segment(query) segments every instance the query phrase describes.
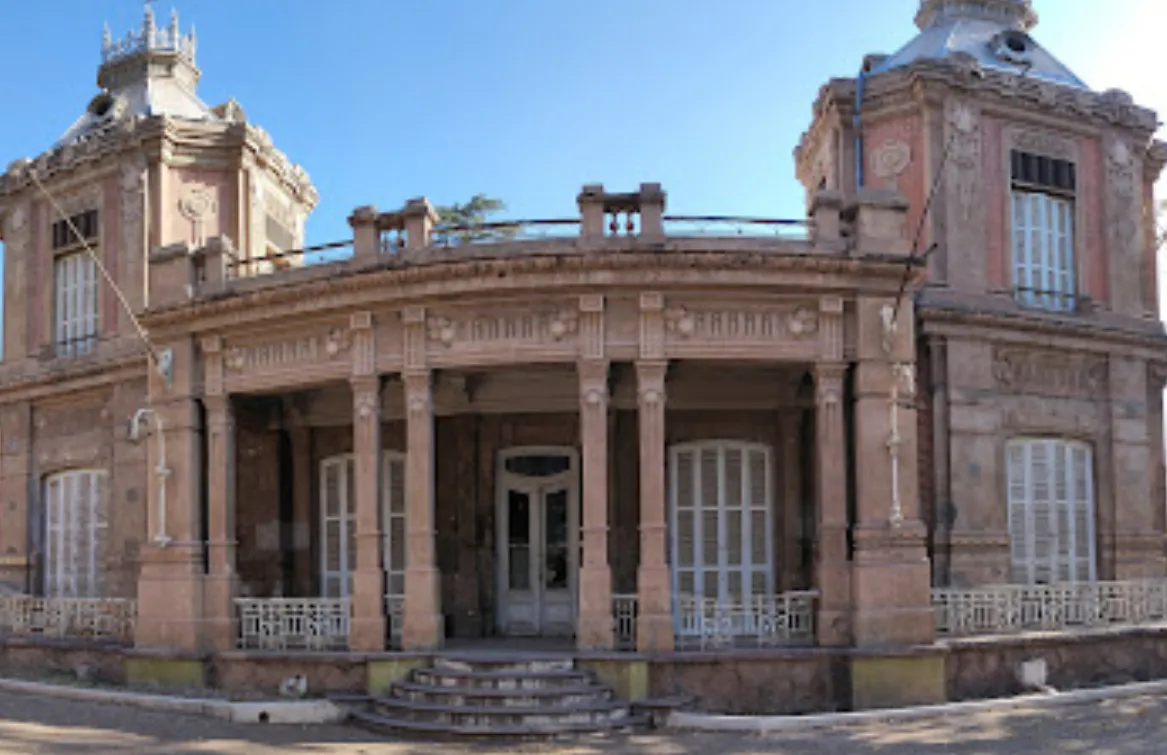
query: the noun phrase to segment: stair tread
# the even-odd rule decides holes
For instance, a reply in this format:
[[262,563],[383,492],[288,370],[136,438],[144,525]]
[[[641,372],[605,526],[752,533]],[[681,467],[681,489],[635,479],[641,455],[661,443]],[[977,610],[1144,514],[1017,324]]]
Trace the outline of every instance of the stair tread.
[[483,688],[422,684],[414,682],[395,682],[390,689],[396,690],[427,693],[439,695],[454,695],[468,697],[552,697],[583,694],[606,693],[610,692],[608,687],[593,682],[583,685],[543,687],[516,689]]
[[400,709],[440,713],[483,715],[548,715],[603,712],[627,708],[627,704],[613,700],[606,700],[561,707],[547,706],[472,706],[450,705],[391,697],[378,697],[373,699],[373,704]]
[[573,679],[588,680],[592,678],[588,672],[572,669],[564,669],[536,671],[523,670],[505,671],[483,671],[475,670],[469,671],[444,667],[416,668],[417,673],[431,674],[435,676],[450,678],[482,680],[539,679]]
[[449,724],[398,719],[373,713],[356,713],[351,717],[360,724],[376,727],[385,727],[404,732],[431,734],[446,734],[476,736],[519,737],[526,736],[600,733],[615,730],[621,730],[643,725],[645,718],[630,716],[612,721],[527,725],[489,725],[483,726],[459,724]]

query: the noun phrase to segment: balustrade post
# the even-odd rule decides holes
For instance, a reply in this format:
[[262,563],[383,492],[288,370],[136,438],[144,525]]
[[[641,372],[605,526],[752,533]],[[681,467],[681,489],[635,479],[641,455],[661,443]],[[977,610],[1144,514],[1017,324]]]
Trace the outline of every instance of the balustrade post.
[[406,248],[410,250],[422,249],[429,246],[432,229],[439,219],[435,210],[425,197],[409,199],[402,212],[406,237]]
[[588,184],[583,186],[577,200],[581,216],[581,237],[588,239],[595,239],[604,238],[606,234],[604,211],[604,202],[605,192],[602,184]]
[[380,236],[377,223],[378,213],[374,206],[363,206],[356,209],[348,219],[350,226],[353,230],[354,250],[354,259],[374,259],[380,254]]
[[641,183],[639,194],[640,238],[647,241],[663,241],[665,237],[663,219],[667,196],[660,183]]
[[221,651],[233,649],[236,641],[234,601],[238,594],[238,579],[236,569],[237,540],[236,535],[235,418],[231,398],[221,394],[205,396],[208,440],[207,470],[208,502],[208,574],[205,582],[204,615],[206,622],[206,645],[211,649]]

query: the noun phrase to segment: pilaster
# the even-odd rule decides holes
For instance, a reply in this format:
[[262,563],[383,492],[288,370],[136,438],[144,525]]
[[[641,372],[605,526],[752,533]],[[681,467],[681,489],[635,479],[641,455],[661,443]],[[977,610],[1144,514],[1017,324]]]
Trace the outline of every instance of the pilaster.
[[204,400],[208,435],[207,475],[208,495],[208,536],[207,541],[209,566],[205,584],[205,610],[206,628],[205,643],[209,648],[220,651],[233,649],[235,640],[234,619],[234,601],[238,593],[238,578],[236,568],[237,538],[236,534],[235,433],[235,417],[230,397],[221,394],[206,396]]
[[637,647],[640,651],[671,651],[674,645],[674,628],[672,608],[671,581],[666,548],[667,526],[665,471],[665,382],[667,362],[660,360],[636,362],[637,380],[640,471],[640,563],[638,571],[638,597],[639,607]]
[[847,366],[844,362],[818,363],[815,368],[816,431],[815,468],[817,497],[816,538],[814,560],[814,583],[819,593],[817,622],[818,644],[825,646],[839,646],[850,642],[850,565],[848,561],[847,531],[848,527],[847,502],[849,460],[847,455],[844,413],[844,384]]
[[385,589],[381,558],[381,538],[379,509],[381,486],[381,378],[374,372],[372,354],[374,348],[372,320],[370,313],[356,313],[351,317],[350,328],[353,344],[351,385],[353,400],[353,454],[354,458],[356,563],[352,588],[352,622],[350,634],[350,649],[360,652],[375,652],[384,650],[386,633],[384,602]]
[[603,298],[597,295],[581,297],[580,308],[581,358],[577,366],[580,384],[580,416],[582,459],[582,538],[583,562],[580,569],[577,643],[580,649],[610,649],[613,644],[612,578],[608,555],[608,412],[609,402],[608,379],[609,364],[603,358]]
[[404,616],[402,643],[404,650],[426,650],[439,647],[444,639],[444,627],[440,610],[440,573],[436,565],[434,426],[431,371],[425,366],[425,310],[419,307],[410,307],[402,313],[405,349],[405,370],[402,375],[406,416],[406,439],[407,451],[405,468],[407,541],[406,554]]

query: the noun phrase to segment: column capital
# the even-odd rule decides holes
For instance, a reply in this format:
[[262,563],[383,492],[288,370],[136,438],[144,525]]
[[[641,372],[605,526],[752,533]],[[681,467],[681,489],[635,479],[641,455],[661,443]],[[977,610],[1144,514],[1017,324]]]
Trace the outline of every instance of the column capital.
[[581,360],[577,365],[580,389],[580,396],[584,408],[607,404],[609,397],[609,379],[610,363],[605,360]]
[[637,384],[638,401],[642,407],[663,404],[666,398],[666,379],[669,364],[666,360],[641,360],[636,362]]

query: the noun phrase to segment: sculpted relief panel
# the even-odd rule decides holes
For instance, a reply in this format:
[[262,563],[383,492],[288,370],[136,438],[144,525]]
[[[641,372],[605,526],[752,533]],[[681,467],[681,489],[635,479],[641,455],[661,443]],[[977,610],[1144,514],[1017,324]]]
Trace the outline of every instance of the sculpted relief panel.
[[579,309],[575,302],[554,306],[508,310],[492,309],[438,312],[430,314],[425,321],[428,360],[434,364],[475,363],[508,363],[518,361],[557,361],[574,359],[579,328]]
[[1106,186],[1106,230],[1108,269],[1111,289],[1110,300],[1117,313],[1140,318],[1144,313],[1142,275],[1145,241],[1143,233],[1142,161],[1130,144],[1118,134],[1110,133],[1104,139]]
[[993,371],[999,389],[1006,393],[1106,400],[1108,393],[1108,365],[1104,356],[1046,350],[1035,350],[1017,347],[998,346],[994,351]]
[[740,350],[742,357],[772,359],[785,355],[813,359],[818,350],[820,322],[817,302],[794,302],[776,305],[759,303],[755,305],[704,303],[682,304],[670,302],[664,312],[666,349],[669,356],[681,357],[702,355],[711,356],[723,355],[728,351]]
[[318,331],[244,344],[229,343],[223,351],[222,365],[228,390],[241,388],[245,385],[250,388],[255,384],[291,384],[310,381],[325,377],[344,377],[351,372],[351,357],[352,339],[349,329],[338,326]]

